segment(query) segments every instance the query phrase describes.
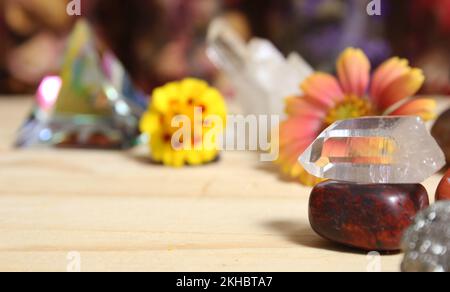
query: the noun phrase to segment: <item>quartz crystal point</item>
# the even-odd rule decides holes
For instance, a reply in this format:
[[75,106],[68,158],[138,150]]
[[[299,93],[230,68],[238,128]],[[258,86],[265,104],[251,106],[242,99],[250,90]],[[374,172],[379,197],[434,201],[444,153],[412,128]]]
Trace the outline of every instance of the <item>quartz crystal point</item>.
[[300,158],[300,162],[308,172],[317,177],[355,183],[405,184],[421,183],[438,171],[445,165],[445,158],[444,154],[419,117],[371,117],[339,121],[327,128],[311,145]]
[[450,272],[450,202],[438,202],[416,216],[414,224],[405,233],[402,245],[405,255],[402,265],[402,271],[407,272]]
[[286,97],[301,94],[299,86],[306,77],[313,73],[313,69],[298,54],[292,53],[287,59],[270,41],[263,39],[253,39],[247,44],[231,27],[226,21],[218,19],[211,24],[208,35],[208,56],[227,76],[231,81],[237,93],[237,98],[246,114],[284,115],[284,101]]

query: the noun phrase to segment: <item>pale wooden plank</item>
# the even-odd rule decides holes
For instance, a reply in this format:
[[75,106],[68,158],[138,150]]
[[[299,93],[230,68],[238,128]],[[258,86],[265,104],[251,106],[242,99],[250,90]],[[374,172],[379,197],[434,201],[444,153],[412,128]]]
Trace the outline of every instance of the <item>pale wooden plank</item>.
[[[365,271],[370,261],[365,254],[338,247],[318,237],[309,227],[307,213],[309,189],[280,178],[273,166],[259,163],[255,153],[226,153],[219,162],[204,167],[175,170],[150,164],[143,158],[142,149],[127,152],[64,150],[17,150],[10,147],[16,130],[29,109],[30,101],[25,99],[9,100],[0,99],[0,232],[0,271],[65,271],[67,264],[66,254],[71,251],[80,252],[84,271],[346,271]],[[381,266],[384,271],[398,271],[401,255],[381,257]],[[427,189],[433,194],[439,179],[437,175],[426,182]]]

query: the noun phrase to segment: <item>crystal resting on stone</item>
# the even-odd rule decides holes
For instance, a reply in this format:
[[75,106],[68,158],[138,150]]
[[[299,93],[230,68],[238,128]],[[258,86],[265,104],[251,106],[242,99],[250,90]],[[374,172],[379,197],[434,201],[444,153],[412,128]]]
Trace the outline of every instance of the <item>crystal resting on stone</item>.
[[93,31],[87,22],[80,20],[76,25],[69,39],[61,71],[61,76],[54,76],[46,77],[42,82],[37,93],[35,106],[30,117],[20,130],[16,144],[20,147],[26,147],[38,145],[45,145],[64,147],[102,148],[126,148],[134,145],[139,135],[138,126],[139,119],[146,107],[146,96],[134,88],[131,81],[122,65],[115,56],[107,51],[98,51],[97,42]]
[[376,183],[387,184],[408,184],[421,183],[441,169],[445,164],[445,156],[435,140],[430,134],[420,117],[372,117],[338,121],[325,130],[308,148],[300,158],[300,162],[308,172],[317,177],[347,182],[370,184]]
[[405,253],[404,259],[402,265],[402,271],[407,272],[450,272],[450,202],[444,201],[435,204],[417,215],[414,223],[405,233],[402,246]]
[[284,101],[286,97],[301,94],[299,86],[305,78],[313,73],[313,69],[303,59],[300,55],[293,53],[286,58],[270,41],[263,39],[253,39],[247,44],[231,27],[226,21],[219,19],[211,24],[208,35],[208,55],[218,68],[222,69],[231,81],[237,93],[237,98],[246,114],[264,114],[269,115],[274,114],[283,116],[285,105]]

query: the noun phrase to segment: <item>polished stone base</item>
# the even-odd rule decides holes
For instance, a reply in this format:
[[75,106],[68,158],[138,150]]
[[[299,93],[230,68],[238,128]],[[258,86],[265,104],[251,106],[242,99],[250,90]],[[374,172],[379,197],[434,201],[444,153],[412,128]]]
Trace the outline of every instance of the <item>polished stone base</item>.
[[372,184],[368,185],[344,183],[332,181],[326,181],[316,186],[312,192],[309,205],[309,215],[310,223],[315,232],[327,239],[351,247],[367,251],[393,252],[400,250],[401,241],[404,231],[411,225],[416,214],[430,205],[426,189],[420,184],[389,185],[381,184]]

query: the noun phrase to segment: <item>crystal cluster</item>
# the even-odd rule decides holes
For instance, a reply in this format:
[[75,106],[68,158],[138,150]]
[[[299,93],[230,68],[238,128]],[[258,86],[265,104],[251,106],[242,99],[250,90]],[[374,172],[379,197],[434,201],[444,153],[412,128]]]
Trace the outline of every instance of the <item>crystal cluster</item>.
[[221,69],[225,72],[237,91],[237,98],[246,114],[271,114],[284,115],[284,101],[286,97],[300,94],[299,86],[306,77],[313,73],[313,69],[305,62],[301,56],[295,53],[290,54],[287,59],[283,55],[270,41],[263,39],[252,39],[247,45],[225,20],[215,20],[210,27],[208,37],[208,54],[211,60]]
[[62,67],[61,76],[51,76],[44,79],[39,87],[36,97],[36,104],[30,117],[20,130],[16,144],[20,147],[27,147],[37,145],[43,145],[97,148],[125,148],[133,145],[139,134],[138,127],[139,119],[146,107],[146,99],[144,95],[133,87],[131,80],[122,65],[115,56],[107,51],[100,52],[97,48],[97,41],[93,31],[87,22],[80,20],[76,25],[72,34],[69,39]]
[[409,228],[405,234],[403,242],[403,248],[405,252],[405,256],[402,265],[402,271],[409,272],[450,272],[450,202],[439,202],[419,214],[416,218],[413,225]]
[[324,131],[302,155],[300,160],[306,170],[317,177],[355,183],[397,184],[420,183],[441,169],[445,164],[445,156],[434,139],[429,133],[424,123],[417,117],[368,117],[337,122]]

